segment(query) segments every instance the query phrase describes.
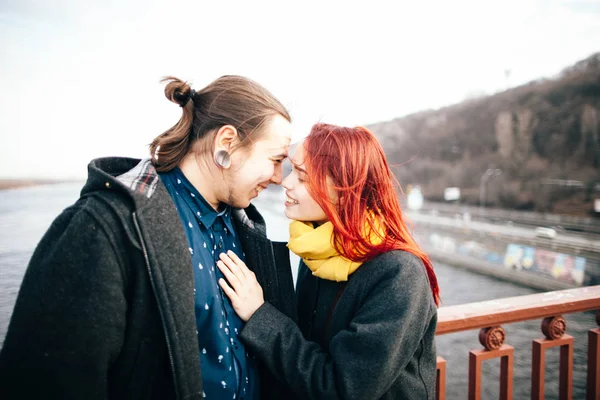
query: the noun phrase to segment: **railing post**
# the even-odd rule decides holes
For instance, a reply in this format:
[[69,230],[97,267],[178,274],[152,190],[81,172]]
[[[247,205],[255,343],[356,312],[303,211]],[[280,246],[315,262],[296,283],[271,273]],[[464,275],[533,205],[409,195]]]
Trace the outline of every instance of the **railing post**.
[[540,399],[544,399],[545,355],[546,349],[554,347],[560,346],[559,389],[559,399],[564,400],[572,400],[573,349],[574,341],[573,337],[564,333],[566,329],[566,322],[562,316],[544,318],[542,325],[542,330],[546,338],[533,340],[532,345],[532,369],[531,392],[531,398],[536,400]]
[[[508,400],[512,399],[513,383],[513,350],[510,346],[502,346],[507,348],[504,351],[504,356],[501,356],[501,362],[500,385],[499,398]],[[507,350],[510,347],[510,351]]]
[[469,400],[479,400],[481,395],[481,369],[483,361],[500,357],[501,361],[500,388],[500,400],[511,400],[513,390],[513,365],[514,347],[503,344],[506,337],[506,333],[501,326],[487,328],[481,329],[479,336],[480,343],[486,348],[483,350],[474,350],[469,352],[469,391],[468,396]]
[[[587,400],[596,400],[600,399],[600,329],[597,328],[589,330],[588,335],[588,357],[587,380]],[[600,326],[600,309],[596,313],[596,323]]]
[[446,361],[443,357],[437,356],[437,368],[436,391],[436,400],[445,400],[446,384]]

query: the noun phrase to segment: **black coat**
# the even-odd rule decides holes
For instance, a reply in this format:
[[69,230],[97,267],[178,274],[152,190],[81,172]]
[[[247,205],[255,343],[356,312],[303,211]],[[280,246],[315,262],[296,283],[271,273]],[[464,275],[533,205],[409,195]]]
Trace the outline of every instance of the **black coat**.
[[403,251],[392,251],[378,256],[362,265],[350,277],[346,284],[315,278],[306,266],[301,263],[297,293],[299,329],[295,323],[267,302],[249,319],[240,336],[246,345],[263,360],[274,374],[290,386],[299,399],[347,399],[431,400],[435,399],[436,367],[435,337],[437,314],[425,268],[417,257]]
[[[115,177],[133,168],[139,160],[119,158],[95,159],[89,166],[89,177],[78,201],[58,216],[38,245],[27,268],[0,356],[0,399],[202,399],[202,383],[195,317],[191,260],[184,231],[175,207],[164,185],[160,181],[151,197],[132,191]],[[256,274],[264,289],[265,299],[291,318],[296,319],[293,284],[287,250],[284,244],[274,244],[266,238],[264,221],[254,207],[234,211],[234,220],[246,254],[247,264]],[[286,398],[285,389],[265,369],[261,367],[263,398]]]

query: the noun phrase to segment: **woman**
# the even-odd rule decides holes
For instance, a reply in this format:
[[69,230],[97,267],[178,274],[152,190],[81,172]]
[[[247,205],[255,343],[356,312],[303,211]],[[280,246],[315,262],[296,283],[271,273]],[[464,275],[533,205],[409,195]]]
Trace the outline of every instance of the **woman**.
[[436,356],[434,340],[439,292],[431,262],[419,248],[405,226],[390,171],[383,150],[372,133],[363,127],[348,128],[318,123],[292,157],[293,171],[283,182],[286,192],[286,215],[291,219],[289,248],[301,258],[297,289],[299,326],[262,299],[262,291],[253,274],[237,256],[222,254],[218,265],[229,282],[219,281],[238,314],[246,323],[240,334],[241,339],[268,367],[277,377],[290,386],[299,399],[431,399],[435,398]]
[[222,76],[197,92],[178,78],[166,78],[165,96],[182,108],[181,118],[174,126],[155,138],[150,147],[151,158],[140,160],[113,157],[93,160],[88,167],[89,177],[78,201],[59,215],[37,247],[26,272],[0,356],[0,399],[54,398],[59,399],[277,399],[287,397],[285,389],[252,357],[233,333],[243,325],[218,287],[216,263],[219,252],[228,249],[238,254],[252,268],[265,288],[266,299],[293,319],[296,313],[289,260],[266,238],[264,221],[249,201],[270,184],[282,183],[281,161],[286,157],[291,137],[290,114],[276,98],[258,83],[240,76]]

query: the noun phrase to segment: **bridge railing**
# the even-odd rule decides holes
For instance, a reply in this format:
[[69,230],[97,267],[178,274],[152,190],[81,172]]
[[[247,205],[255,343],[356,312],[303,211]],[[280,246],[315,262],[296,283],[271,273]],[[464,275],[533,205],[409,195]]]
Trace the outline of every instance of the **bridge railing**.
[[430,202],[426,201],[423,206],[423,211],[431,209],[435,209],[443,213],[452,213],[468,211],[473,219],[478,219],[482,218],[494,220],[507,221],[512,221],[516,223],[538,226],[560,226],[568,230],[572,230],[596,234],[600,234],[600,222],[599,218],[574,216],[550,213],[511,210],[494,208],[487,207],[482,209],[481,207],[437,202]]
[[[532,367],[531,398],[536,399],[544,399],[545,350],[552,347],[560,347],[559,374],[559,399],[572,399],[573,356],[574,338],[566,333],[566,323],[562,315],[572,313],[596,310],[596,324],[600,326],[600,285],[579,288],[444,307],[438,309],[438,323],[436,335],[441,335],[479,329],[479,340],[484,349],[473,349],[469,353],[468,399],[480,399],[482,370],[482,363],[487,359],[500,358],[500,399],[507,400],[512,399],[514,347],[504,343],[507,335],[501,325],[522,321],[540,319],[544,339],[532,338]],[[587,400],[600,400],[600,329],[596,327],[588,330],[587,377]],[[444,400],[446,391],[446,360],[438,356],[438,373],[436,399]]]

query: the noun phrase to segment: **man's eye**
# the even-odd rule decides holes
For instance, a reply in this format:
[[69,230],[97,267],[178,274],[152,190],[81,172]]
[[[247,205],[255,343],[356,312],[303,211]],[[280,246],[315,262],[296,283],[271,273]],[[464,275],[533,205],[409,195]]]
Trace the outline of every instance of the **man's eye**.
[[278,164],[281,164],[283,160],[284,159],[274,159],[273,161]]

